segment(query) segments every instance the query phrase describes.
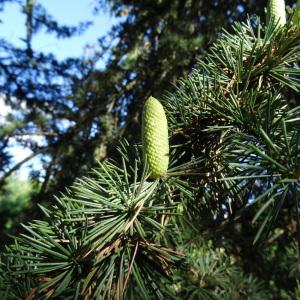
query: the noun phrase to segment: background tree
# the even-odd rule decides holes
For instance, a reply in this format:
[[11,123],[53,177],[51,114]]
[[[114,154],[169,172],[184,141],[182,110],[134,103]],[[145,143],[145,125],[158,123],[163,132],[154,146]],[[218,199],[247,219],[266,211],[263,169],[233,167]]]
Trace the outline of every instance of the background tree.
[[31,198],[38,187],[38,184],[27,180],[22,180],[15,176],[12,176],[8,178],[0,196],[0,216],[1,214],[0,230],[8,229],[19,224],[22,219],[23,214],[30,206]]
[[[23,161],[23,164],[38,154],[43,154],[52,156],[52,149],[57,141],[57,137],[63,132],[68,125],[62,126],[62,122],[65,116],[71,109],[71,101],[67,101],[72,80],[75,75],[76,71],[80,72],[79,76],[83,76],[84,69],[84,65],[80,59],[69,59],[63,62],[59,62],[52,54],[46,54],[34,50],[32,46],[32,40],[35,34],[41,30],[45,30],[50,33],[55,35],[59,38],[68,38],[83,31],[90,23],[83,23],[76,27],[60,26],[45,10],[38,2],[30,0],[24,1],[16,1],[1,1],[2,6],[8,2],[16,3],[20,8],[26,17],[26,36],[23,38],[24,46],[19,48],[2,39],[0,44],[1,48],[0,70],[2,78],[1,85],[1,95],[5,102],[13,111],[7,116],[6,125],[1,127],[1,141],[2,149],[1,153],[6,153],[6,150],[9,145],[8,140],[15,138],[18,143],[30,148],[34,154]],[[5,178],[22,165],[22,162],[10,168],[9,163],[9,158],[6,154],[6,160],[1,161],[1,171],[4,173],[0,180],[0,184],[4,184]],[[39,136],[45,139],[45,147],[40,148],[34,139],[23,139],[22,136]]]

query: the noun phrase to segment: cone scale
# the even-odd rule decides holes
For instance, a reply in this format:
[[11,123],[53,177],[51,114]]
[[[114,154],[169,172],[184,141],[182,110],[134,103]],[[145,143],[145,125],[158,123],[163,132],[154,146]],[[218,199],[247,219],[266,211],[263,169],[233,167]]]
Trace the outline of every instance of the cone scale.
[[147,100],[144,106],[142,120],[142,135],[143,143],[144,161],[146,158],[149,168],[150,178],[155,179],[161,178],[166,175],[168,167],[169,161],[169,151],[168,130],[168,126],[166,116],[162,104],[158,100],[151,96]]
[[278,26],[284,26],[286,23],[285,0],[270,0],[268,1],[267,18],[267,23],[274,22],[274,24],[278,24]]

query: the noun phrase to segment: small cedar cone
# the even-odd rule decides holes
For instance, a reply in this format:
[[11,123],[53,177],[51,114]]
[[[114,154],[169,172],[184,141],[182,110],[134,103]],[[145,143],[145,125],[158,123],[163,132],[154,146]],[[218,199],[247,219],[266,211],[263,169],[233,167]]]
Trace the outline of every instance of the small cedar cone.
[[169,160],[169,151],[168,130],[168,126],[166,117],[163,106],[158,100],[151,96],[147,100],[144,106],[142,120],[142,133],[143,143],[144,159],[146,158],[148,163],[150,175],[151,179],[157,179],[163,177],[166,173],[168,168]]

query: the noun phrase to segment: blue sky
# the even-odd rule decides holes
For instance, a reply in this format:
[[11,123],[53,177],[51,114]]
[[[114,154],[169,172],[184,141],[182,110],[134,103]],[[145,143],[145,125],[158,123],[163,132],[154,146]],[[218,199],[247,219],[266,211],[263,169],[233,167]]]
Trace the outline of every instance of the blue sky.
[[[57,55],[60,60],[71,56],[79,56],[83,54],[84,46],[89,45],[93,46],[97,44],[97,38],[98,38],[106,34],[111,27],[116,21],[108,12],[101,12],[97,15],[93,14],[93,7],[96,1],[94,0],[35,0],[44,6],[50,15],[52,15],[60,24],[69,25],[75,25],[82,21],[92,21],[93,23],[82,36],[76,36],[71,39],[58,39],[53,35],[46,34],[45,32],[40,32],[33,38],[33,46],[35,50],[46,52],[51,52]],[[20,38],[25,37],[25,19],[20,10],[20,6],[14,3],[7,3],[4,8],[4,12],[1,13],[2,24],[0,24],[0,36],[7,39],[17,45],[22,45]]]
[[[84,55],[85,46],[97,46],[97,39],[107,33],[110,29],[112,25],[116,23],[116,19],[107,12],[101,12],[96,15],[92,12],[96,0],[35,0],[44,6],[49,14],[62,25],[76,25],[82,21],[92,21],[93,23],[82,35],[74,37],[70,39],[58,39],[53,35],[49,35],[42,31],[37,34],[33,39],[33,46],[34,50],[41,51],[46,53],[51,52],[59,59],[64,59],[68,57],[76,57]],[[0,38],[3,38],[18,46],[23,46],[24,44],[20,39],[25,37],[25,17],[21,14],[20,6],[14,3],[8,3],[4,5],[4,10],[0,15],[2,22],[0,25]],[[30,150],[17,146],[12,142],[11,152],[14,156],[14,164],[28,156],[31,152]],[[18,172],[21,178],[27,178],[30,169],[30,165],[33,164],[35,169],[44,169],[39,159],[35,158],[21,168]],[[4,106],[3,102],[0,98],[0,123],[6,113],[9,112],[9,108]]]

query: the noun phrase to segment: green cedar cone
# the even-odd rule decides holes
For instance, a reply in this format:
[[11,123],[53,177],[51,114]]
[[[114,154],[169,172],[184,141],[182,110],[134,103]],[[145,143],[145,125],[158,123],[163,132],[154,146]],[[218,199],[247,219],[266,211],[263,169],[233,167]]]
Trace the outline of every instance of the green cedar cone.
[[150,176],[153,179],[162,178],[166,173],[168,168],[169,158],[168,126],[166,116],[162,105],[158,100],[151,96],[147,100],[144,106],[142,120],[142,134],[143,144],[144,158],[147,157],[148,164],[149,168]]
[[280,26],[284,26],[286,23],[286,19],[285,4],[284,0],[269,0],[268,5],[267,18],[267,22],[268,24],[271,20]]

